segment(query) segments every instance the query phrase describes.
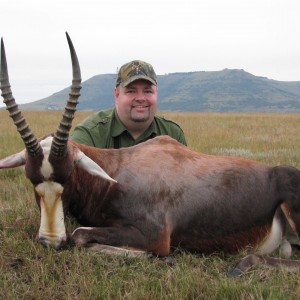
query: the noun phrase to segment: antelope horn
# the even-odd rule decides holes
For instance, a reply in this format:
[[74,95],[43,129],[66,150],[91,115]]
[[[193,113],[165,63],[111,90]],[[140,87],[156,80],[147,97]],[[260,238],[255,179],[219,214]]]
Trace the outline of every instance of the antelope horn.
[[9,82],[9,78],[8,74],[6,57],[3,39],[1,37],[1,67],[0,80],[1,86],[0,86],[2,93],[3,101],[5,104],[10,116],[13,120],[15,125],[16,125],[17,129],[20,134],[29,155],[33,157],[38,156],[36,155],[42,154],[42,150],[40,145],[37,139],[32,132],[30,128],[18,107],[12,94],[11,87]]
[[67,149],[67,143],[75,112],[76,112],[76,106],[78,103],[78,99],[80,95],[81,83],[81,75],[80,68],[77,56],[74,47],[70,38],[67,32],[66,33],[68,42],[71,56],[72,64],[73,78],[72,82],[71,91],[69,95],[69,99],[65,108],[62,119],[57,130],[55,134],[52,142],[50,156],[60,157],[65,156]]

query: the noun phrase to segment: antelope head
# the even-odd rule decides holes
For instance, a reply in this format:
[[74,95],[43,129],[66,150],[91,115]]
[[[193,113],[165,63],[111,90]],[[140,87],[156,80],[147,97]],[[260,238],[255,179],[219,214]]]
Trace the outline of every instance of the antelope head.
[[81,84],[81,74],[78,59],[73,44],[67,32],[66,34],[71,56],[73,77],[69,98],[58,127],[54,135],[40,140],[35,137],[18,107],[12,94],[7,67],[7,63],[3,39],[1,39],[1,68],[0,79],[2,94],[7,109],[25,145],[25,150],[0,160],[0,169],[17,167],[25,164],[25,172],[27,177],[33,184],[37,201],[40,209],[41,217],[41,222],[37,238],[43,244],[47,246],[51,246],[58,249],[64,246],[67,241],[67,236],[64,221],[64,207],[62,197],[65,183],[71,175],[76,164],[94,175],[113,181],[98,165],[86,156],[77,148],[68,146],[68,138],[80,94]]

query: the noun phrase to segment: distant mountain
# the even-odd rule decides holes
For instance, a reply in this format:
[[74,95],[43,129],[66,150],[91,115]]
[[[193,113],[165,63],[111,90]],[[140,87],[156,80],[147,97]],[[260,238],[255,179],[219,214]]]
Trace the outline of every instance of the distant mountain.
[[[243,70],[231,69],[225,69],[221,71],[173,73],[158,76],[159,94],[159,110],[168,111],[194,111],[243,112],[293,112],[300,111],[300,81],[290,82],[271,80],[267,78],[253,75]],[[116,76],[115,74],[104,74],[95,76],[83,82],[78,108],[80,110],[98,110],[114,106],[113,90]],[[60,110],[64,108],[69,91],[69,87],[46,98],[27,104],[21,105],[22,110]]]

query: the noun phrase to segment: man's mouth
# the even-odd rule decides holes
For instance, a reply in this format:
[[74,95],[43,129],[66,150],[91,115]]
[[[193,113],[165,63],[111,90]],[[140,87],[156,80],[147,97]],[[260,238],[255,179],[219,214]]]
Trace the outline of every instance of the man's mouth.
[[150,107],[146,105],[135,105],[131,107],[134,107],[132,108],[140,109],[144,109]]

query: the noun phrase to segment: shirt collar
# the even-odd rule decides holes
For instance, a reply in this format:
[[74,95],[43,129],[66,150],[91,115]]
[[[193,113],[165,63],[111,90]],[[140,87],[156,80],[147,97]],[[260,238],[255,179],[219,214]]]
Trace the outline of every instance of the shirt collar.
[[121,121],[118,116],[115,108],[114,107],[113,114],[113,119],[112,133],[111,131],[112,137],[116,137],[120,135],[125,131],[127,132],[127,130],[123,123]]
[[[121,135],[122,133],[126,132],[130,134],[118,116],[118,115],[115,108],[114,107],[113,114],[113,121],[114,123],[112,127],[112,132],[111,130],[112,137],[116,137]],[[142,140],[146,139],[151,136],[152,137],[157,136],[158,134],[158,129],[155,121],[155,117],[154,116],[154,121],[151,123],[149,127],[137,140]]]

